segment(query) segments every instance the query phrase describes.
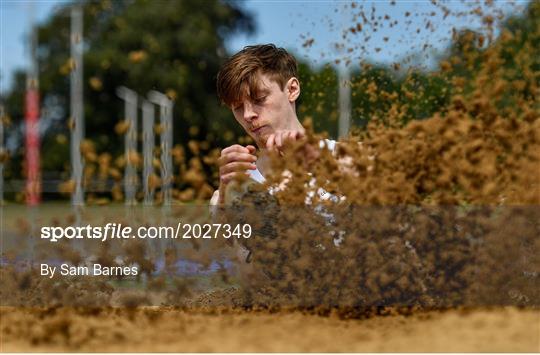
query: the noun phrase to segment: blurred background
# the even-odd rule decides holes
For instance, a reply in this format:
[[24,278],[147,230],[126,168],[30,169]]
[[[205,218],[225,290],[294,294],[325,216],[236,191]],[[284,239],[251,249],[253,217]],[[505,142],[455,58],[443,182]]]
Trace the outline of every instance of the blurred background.
[[[325,132],[334,140],[363,129],[371,119],[383,120],[400,108],[399,121],[402,125],[413,119],[424,119],[444,110],[454,92],[453,78],[474,77],[475,64],[467,63],[471,50],[481,53],[498,40],[504,30],[527,33],[538,28],[538,1],[448,1],[367,2],[333,1],[267,1],[171,0],[17,1],[1,0],[0,107],[2,118],[0,164],[2,201],[24,202],[32,188],[41,200],[67,199],[79,190],[87,203],[103,204],[127,199],[142,201],[151,190],[152,202],[207,200],[217,186],[216,160],[222,148],[235,143],[246,144],[250,142],[227,108],[220,105],[216,96],[215,79],[220,66],[229,56],[249,44],[272,43],[289,50],[299,61],[302,93],[298,109],[300,121],[310,120],[316,132]],[[147,116],[152,118],[152,129],[144,132],[144,102]],[[164,130],[172,133],[171,141],[164,145]],[[40,122],[34,126],[34,135],[28,133],[29,122]],[[525,40],[512,42],[518,52]],[[39,182],[39,187],[29,187],[28,179]],[[171,113],[172,125],[162,120]],[[151,147],[145,158],[145,147]]]

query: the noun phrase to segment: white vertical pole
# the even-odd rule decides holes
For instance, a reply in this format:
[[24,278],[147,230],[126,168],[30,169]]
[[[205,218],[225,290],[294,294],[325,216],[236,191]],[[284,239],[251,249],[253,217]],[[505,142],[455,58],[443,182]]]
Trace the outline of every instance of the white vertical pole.
[[[4,202],[3,198],[4,190],[3,161],[4,157],[3,156],[0,162],[0,255],[4,255],[4,250],[3,245],[5,232],[4,234],[4,219],[3,215],[4,207]],[[0,155],[6,154],[6,151],[4,149],[4,119],[5,115],[4,108],[3,104],[0,103]],[[3,256],[0,260],[0,267],[4,266],[2,262]]]
[[[0,103],[0,206],[3,206],[4,196],[4,176],[3,172],[4,166],[4,159],[6,152],[4,145],[4,120],[5,114],[4,109],[4,105]],[[1,224],[0,227],[1,229]]]
[[83,97],[83,42],[82,38],[83,34],[83,13],[81,5],[74,5],[71,9],[71,58],[73,62],[73,66],[70,77],[71,89],[71,117],[73,125],[71,131],[71,155],[72,177],[75,184],[75,189],[72,195],[72,204],[78,206],[84,205],[84,193],[82,184],[83,160],[81,153],[80,148],[84,135],[84,120]]
[[171,204],[172,198],[172,159],[171,150],[173,142],[173,103],[165,94],[155,91],[149,91],[148,96],[149,100],[160,106],[160,116],[161,134],[160,138],[161,156],[161,175],[162,183],[163,205],[167,206]]
[[345,138],[349,133],[350,128],[351,110],[351,93],[350,76],[350,72],[348,68],[343,68],[345,69],[339,71],[339,119],[338,134],[339,138]]
[[173,104],[171,100],[167,100],[164,109],[164,128],[161,134],[162,145],[163,149],[162,152],[161,159],[165,167],[164,172],[164,178],[166,182],[166,189],[164,192],[164,203],[170,206],[172,199],[173,173],[172,156],[171,152],[173,141]]
[[138,98],[136,92],[127,88],[122,86],[122,87],[117,88],[117,95],[125,101],[125,118],[128,124],[128,129],[125,135],[125,162],[126,160],[124,181],[125,201],[126,205],[134,205],[136,202],[136,197],[137,177],[136,168],[130,156],[137,153],[137,102]]
[[143,175],[144,197],[144,205],[153,205],[154,191],[149,185],[149,179],[153,170],[153,150],[155,142],[154,129],[154,105],[148,101],[143,99],[141,104],[142,108],[143,122]]
[[[162,209],[161,209],[163,221],[161,223],[169,225],[171,205],[172,187],[172,157],[171,152],[173,132],[172,118],[173,110],[173,103],[165,94],[155,91],[150,91],[148,94],[148,99],[152,102],[160,107],[160,118],[161,132],[160,136],[161,164],[162,202]],[[160,254],[160,258],[164,257],[164,252],[165,250],[162,244],[157,244],[161,247],[158,253]],[[168,242],[170,247],[174,249],[174,244],[171,239]]]

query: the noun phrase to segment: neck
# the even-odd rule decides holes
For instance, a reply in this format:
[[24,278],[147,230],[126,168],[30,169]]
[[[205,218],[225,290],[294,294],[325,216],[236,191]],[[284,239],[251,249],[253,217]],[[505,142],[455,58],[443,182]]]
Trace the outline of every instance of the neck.
[[261,151],[258,157],[256,164],[257,167],[263,176],[267,176],[270,172],[271,169],[270,158],[266,149],[261,149]]
[[283,129],[290,130],[294,130],[304,132],[305,130],[299,120],[297,116],[295,111],[293,111],[291,119],[290,119],[286,122],[288,123],[287,125],[288,127]]

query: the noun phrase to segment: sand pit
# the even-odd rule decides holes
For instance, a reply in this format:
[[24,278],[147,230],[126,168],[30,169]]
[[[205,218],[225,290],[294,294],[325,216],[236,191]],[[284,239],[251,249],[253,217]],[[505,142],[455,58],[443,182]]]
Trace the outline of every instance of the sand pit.
[[325,317],[303,314],[299,312],[270,314],[266,312],[199,312],[170,309],[145,308],[130,313],[124,310],[104,310],[95,313],[62,308],[46,312],[8,308],[2,308],[1,313],[2,324],[1,351],[6,352],[31,351],[134,352],[364,352],[540,352],[540,314],[539,310],[510,308],[455,310],[420,313],[408,316],[392,315],[353,320],[342,320],[336,317]]

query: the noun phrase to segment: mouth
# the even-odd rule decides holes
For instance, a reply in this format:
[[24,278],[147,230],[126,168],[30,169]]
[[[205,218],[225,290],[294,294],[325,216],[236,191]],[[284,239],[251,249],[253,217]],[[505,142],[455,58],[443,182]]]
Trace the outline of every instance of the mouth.
[[263,125],[255,128],[252,128],[251,131],[252,133],[259,134],[266,126],[267,125]]

